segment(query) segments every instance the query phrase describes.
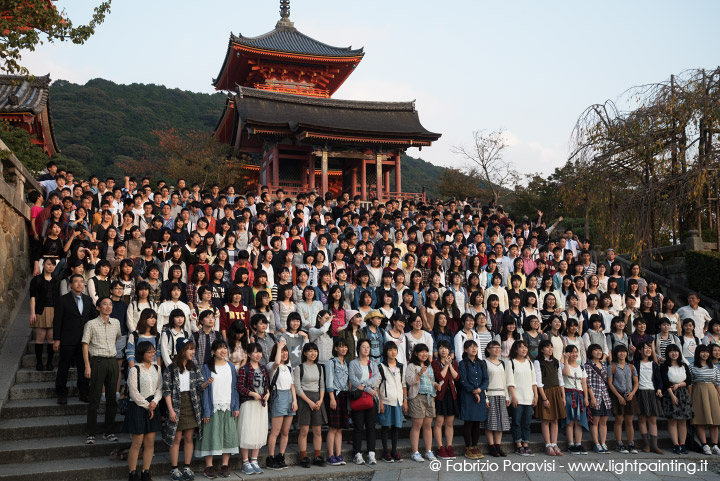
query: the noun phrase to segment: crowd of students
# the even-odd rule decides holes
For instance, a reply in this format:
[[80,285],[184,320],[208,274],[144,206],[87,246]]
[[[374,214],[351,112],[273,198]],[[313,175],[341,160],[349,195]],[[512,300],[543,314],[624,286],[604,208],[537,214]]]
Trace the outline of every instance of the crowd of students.
[[[39,181],[47,191],[31,193],[33,246],[36,274],[29,287],[38,371],[52,370],[54,353],[60,354],[56,385],[58,404],[68,403],[67,370],[76,365],[80,400],[89,403],[86,444],[95,444],[98,407],[104,398],[106,406],[102,438],[113,443],[117,405],[124,414],[123,431],[133,436],[129,456],[130,480],[149,480],[156,432],[169,444],[173,481],[195,479],[190,465],[193,455],[204,458],[206,478],[229,477],[229,456],[239,454],[244,475],[262,472],[257,452],[267,445],[266,469],[284,469],[290,429],[296,425],[301,466],[343,465],[342,430],[352,426],[352,463],[376,465],[376,430],[379,425],[383,462],[402,462],[397,446],[399,428],[409,419],[412,460],[454,459],[454,422],[461,419],[466,458],[508,455],[502,448],[503,433],[510,431],[517,455],[534,456],[529,445],[531,418],[540,419],[546,456],[561,456],[557,434],[563,426],[571,454],[585,454],[582,431],[590,431],[595,453],[607,453],[607,421],[611,413],[618,453],[637,453],[633,423],[637,415],[644,452],[664,453],[658,446],[657,417],[666,417],[675,454],[685,454],[689,423],[707,454],[720,454],[717,443],[720,414],[720,321],[712,320],[694,293],[681,310],[641,276],[636,263],[626,272],[610,248],[602,259],[569,229],[558,232],[559,220],[548,227],[539,211],[537,219],[511,219],[499,208],[456,202],[374,201],[368,205],[344,196],[319,198],[314,192],[287,199],[283,191],[237,194],[242,189],[189,186],[180,178],[174,186],[126,177],[119,186],[112,178],[81,181],[51,163]],[[184,465],[179,464],[179,445],[184,444]],[[487,443],[480,449],[483,429]]]

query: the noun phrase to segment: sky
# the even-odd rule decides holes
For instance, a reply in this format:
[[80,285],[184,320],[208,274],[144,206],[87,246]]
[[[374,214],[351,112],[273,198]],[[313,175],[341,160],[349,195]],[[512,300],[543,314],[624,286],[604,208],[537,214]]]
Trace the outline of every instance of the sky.
[[[448,0],[441,2],[422,0],[368,0],[353,2],[341,0],[291,0],[291,19],[299,31],[331,46],[365,48],[364,59],[333,98],[388,101],[415,100],[422,124],[429,130],[443,134],[438,142],[420,152],[412,147],[407,153],[441,166],[464,167],[467,162],[452,150],[454,146],[471,145],[474,130],[505,130],[508,146],[504,154],[521,173],[549,174],[567,161],[572,131],[579,115],[590,105],[616,99],[629,87],[666,80],[671,74],[694,68],[717,68],[720,38],[717,34],[720,2],[709,0],[668,1],[606,0],[599,2],[516,0],[512,1]],[[53,80],[62,79],[82,84],[96,77],[124,84],[141,83],[206,93],[213,93],[212,79],[218,75],[227,49],[230,32],[256,37],[273,29],[279,17],[279,0],[208,0],[191,2],[186,0],[114,0],[110,14],[84,46],[65,42],[46,44],[24,55],[25,64],[35,76],[50,73]],[[54,3],[77,24],[87,21],[99,0],[59,0]]]

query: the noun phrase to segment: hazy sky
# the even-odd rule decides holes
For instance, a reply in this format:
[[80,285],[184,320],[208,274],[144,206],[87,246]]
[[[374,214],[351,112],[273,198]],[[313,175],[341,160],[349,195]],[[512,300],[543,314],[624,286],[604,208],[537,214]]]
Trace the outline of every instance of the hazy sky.
[[[407,152],[440,165],[464,165],[464,161],[450,150],[453,146],[470,143],[473,130],[505,128],[510,144],[506,154],[522,172],[551,172],[567,160],[569,138],[578,115],[591,104],[615,98],[630,86],[663,80],[689,68],[713,68],[720,65],[717,25],[720,1],[610,1],[596,2],[447,0],[443,2],[396,0],[333,1],[325,0],[291,0],[291,19],[300,31],[320,41],[337,46],[365,47],[365,58],[334,97],[366,100],[415,101],[424,127],[444,135],[435,145],[420,152],[413,148]],[[199,92],[212,92],[211,80],[218,74],[226,52],[230,32],[256,37],[273,29],[279,17],[279,0],[246,1],[114,0],[111,15],[83,47],[67,43],[45,45],[24,59],[33,74],[82,83],[97,76],[119,83],[149,83]],[[97,0],[62,0],[55,2],[76,24],[87,20]]]

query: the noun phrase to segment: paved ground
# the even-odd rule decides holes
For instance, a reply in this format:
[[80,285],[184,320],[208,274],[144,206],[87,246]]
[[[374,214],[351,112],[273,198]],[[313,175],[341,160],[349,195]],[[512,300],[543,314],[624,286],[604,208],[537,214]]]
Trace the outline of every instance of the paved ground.
[[372,481],[433,481],[479,479],[486,481],[592,481],[600,479],[610,481],[688,481],[692,479],[712,481],[720,480],[720,456],[708,457],[697,455],[681,457],[646,455],[631,456],[597,455],[591,454],[587,456],[573,456],[567,455],[560,458],[551,458],[539,455],[531,458],[522,458],[515,456],[500,459],[487,457],[477,461],[471,461],[460,458],[454,461],[442,461],[432,464],[428,462],[417,464],[411,461],[405,461],[399,471],[400,465],[390,467],[380,466]]

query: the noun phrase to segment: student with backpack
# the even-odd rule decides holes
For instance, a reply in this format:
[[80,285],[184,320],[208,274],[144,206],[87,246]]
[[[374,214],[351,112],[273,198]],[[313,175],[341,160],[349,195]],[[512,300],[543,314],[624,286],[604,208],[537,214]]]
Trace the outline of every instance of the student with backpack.
[[[638,375],[633,365],[627,362],[628,350],[624,344],[619,344],[614,347],[608,375],[608,386],[612,396],[614,423],[614,433],[617,443],[617,451],[622,454],[637,454],[638,452],[634,445],[634,434],[633,419],[638,410],[635,395],[638,389]],[[622,439],[623,423],[625,424],[628,446],[623,445]]]
[[510,404],[506,381],[506,361],[500,358],[502,348],[500,342],[491,341],[486,348],[486,355],[485,364],[489,379],[487,390],[486,402],[488,411],[485,432],[489,447],[489,453],[495,457],[507,457],[506,453],[501,449],[502,437],[502,431],[510,431],[510,423],[507,410]]
[[[380,325],[384,318],[382,314],[377,310],[372,310],[366,315],[364,320],[365,326],[361,327],[366,339],[370,340],[370,358],[376,363],[381,363],[383,359],[383,352],[386,341],[386,335],[385,330],[380,327]],[[347,310],[348,316],[356,311]]]
[[[511,431],[516,448],[515,453],[521,456],[534,456],[534,453],[529,446],[530,430],[533,412],[533,408],[537,405],[538,398],[537,383],[533,364],[529,356],[529,351],[527,343],[521,340],[514,343],[510,353],[509,368],[505,370],[506,376],[506,382],[512,410],[512,418]],[[539,325],[539,320],[535,317],[535,323]]]
[[[456,459],[452,446],[454,434],[454,420],[460,413],[455,382],[459,380],[459,368],[457,362],[451,358],[451,345],[449,340],[439,339],[437,346],[438,358],[432,361],[431,365],[434,375],[440,387],[437,392],[435,401],[436,415],[433,429],[433,433],[438,446],[437,456],[442,459]],[[442,442],[444,433],[446,444]]]
[[[230,476],[229,461],[230,455],[238,453],[238,441],[237,420],[240,408],[237,385],[237,376],[234,366],[226,360],[228,352],[228,345],[222,338],[216,338],[209,347],[211,358],[202,366],[202,374],[205,379],[213,379],[213,384],[202,392],[202,420],[205,425],[203,435],[196,445],[195,456],[204,457],[205,463],[204,475],[211,479],[218,477],[213,465],[213,456],[220,455],[221,459],[220,476],[226,477]],[[212,328],[215,320],[211,310],[206,310],[210,315],[204,318],[203,328],[215,332]]]
[[135,331],[142,313],[146,309],[150,309],[157,313],[157,304],[149,300],[150,287],[148,283],[143,281],[137,283],[135,291],[135,300],[130,303],[127,310],[126,319],[126,323],[128,331],[131,332]]
[[213,356],[211,347],[217,339],[222,339],[219,332],[214,329],[215,319],[213,311],[208,309],[203,311],[199,314],[199,319],[202,329],[193,333],[193,339],[196,346],[195,354],[193,360],[194,364],[201,370],[205,364],[211,361]]
[[[185,338],[179,338],[176,342],[175,355],[172,363],[163,371],[163,397],[168,409],[168,417],[163,426],[163,439],[170,446],[169,453],[171,468],[170,474],[172,481],[179,481],[187,479],[194,480],[194,474],[190,468],[193,452],[193,435],[198,428],[197,438],[202,440],[203,432],[201,392],[213,383],[213,377],[205,380],[200,371],[192,362],[195,346],[191,339]],[[184,441],[184,468],[181,473],[178,466],[180,441]]]
[[263,314],[254,314],[251,318],[250,323],[253,339],[254,337],[254,342],[260,345],[262,354],[261,361],[262,365],[267,365],[273,348],[277,341],[275,336],[270,332],[268,332],[268,322],[266,318]]
[[357,339],[357,357],[348,363],[348,372],[350,387],[350,404],[353,421],[353,451],[355,464],[364,464],[361,447],[363,435],[364,433],[368,457],[367,465],[376,465],[375,450],[376,434],[375,429],[378,407],[378,397],[377,388],[381,381],[377,364],[370,359],[370,341],[366,339]]
[[[128,342],[125,353],[128,366],[131,369],[136,363],[136,348],[140,342],[149,342],[154,348],[156,352],[153,363],[157,364],[159,357],[158,353],[159,347],[160,334],[157,330],[157,316],[154,310],[147,308],[141,313],[140,318],[137,324],[137,329],[128,336]],[[140,358],[138,362],[143,362]]]
[[464,423],[465,457],[469,459],[480,459],[484,456],[478,447],[481,425],[487,418],[486,392],[489,382],[486,365],[478,357],[478,345],[474,340],[469,339],[464,343],[463,352],[463,357],[458,366],[459,370],[461,388],[460,393],[460,416]]
[[541,427],[545,445],[545,453],[550,456],[563,456],[557,445],[558,427],[558,420],[566,418],[565,405],[566,400],[562,370],[559,362],[553,352],[554,348],[551,340],[543,340],[539,346],[539,356],[534,362],[537,387],[540,400],[535,408],[535,417],[541,419],[542,423]]
[[[187,340],[190,336],[189,332],[185,329],[186,317],[183,311],[179,309],[175,309],[169,313],[169,324],[163,328],[160,338],[160,350],[164,366],[169,366],[172,362],[177,353],[176,348],[178,340],[183,338]],[[160,317],[158,314],[158,322]]]
[[[311,463],[317,466],[325,466],[325,461],[321,455],[322,436],[320,427],[327,423],[327,414],[323,400],[325,393],[325,378],[322,365],[317,363],[318,355],[318,347],[313,343],[307,343],[303,348],[300,366],[293,372],[293,380],[298,401],[298,423],[300,427],[298,438],[298,443],[300,463],[302,467],[309,468]],[[312,461],[307,455],[307,436],[312,426],[314,455]]]
[[[161,422],[159,410],[155,410],[162,398],[163,378],[158,367],[155,363],[156,351],[154,345],[146,341],[141,341],[135,350],[139,362],[128,374],[127,382],[129,391],[130,403],[123,423],[122,432],[130,434],[132,440],[128,455],[129,481],[151,481],[150,471],[154,450],[156,433],[161,430]],[[140,476],[137,472],[137,464],[139,453],[141,447],[143,447],[142,472]]]
[[[689,453],[685,446],[687,435],[687,421],[693,419],[694,413],[689,388],[692,383],[692,378],[690,369],[684,361],[679,347],[673,343],[667,347],[665,354],[665,360],[660,367],[660,373],[663,383],[663,390],[667,395],[662,398],[664,416],[667,420],[669,434],[674,446],[672,452],[677,455]],[[661,323],[668,318],[660,318]]]
[[680,350],[682,346],[677,336],[670,331],[671,325],[670,319],[664,317],[659,319],[657,324],[659,332],[654,336],[653,343],[653,348],[659,365],[663,365],[667,359],[667,348],[671,345],[676,345]]
[[[397,361],[398,347],[394,342],[388,341],[383,348],[383,362],[377,366],[381,377],[381,382],[378,388],[379,398],[379,408],[378,423],[381,427],[381,437],[383,448],[382,461],[389,463],[403,461],[397,450],[398,430],[402,427],[403,419],[403,414],[407,413],[408,409],[406,381],[403,364]],[[388,449],[388,433],[391,439],[391,449]]]
[[[582,337],[583,345],[588,346],[586,353],[590,352],[589,347],[594,344],[600,347],[602,353],[601,362],[605,363],[609,353],[606,340],[607,339],[603,330],[602,322],[602,318],[600,314],[593,314],[589,316],[586,324],[588,328]],[[586,358],[586,365],[593,361],[588,355]]]
[[[348,395],[349,381],[348,365],[345,360],[348,352],[348,345],[344,339],[339,338],[334,341],[333,352],[333,357],[325,363],[325,386],[329,398],[328,431],[326,443],[328,452],[328,464],[333,466],[346,464],[341,452],[342,448],[342,430],[349,427]],[[325,326],[329,324],[331,318],[328,311],[320,311],[328,314]]]
[[[279,470],[287,468],[285,461],[285,453],[288,443],[290,427],[298,407],[296,392],[293,383],[293,369],[289,361],[290,356],[285,339],[282,339],[274,346],[270,356],[273,360],[266,368],[271,379],[270,384],[270,417],[271,427],[267,442],[268,448],[268,455],[266,459],[266,468],[273,470]],[[276,443],[279,436],[280,442],[279,454],[275,454]]]

